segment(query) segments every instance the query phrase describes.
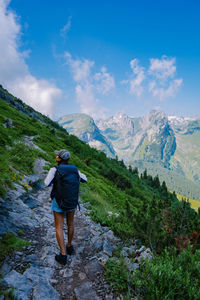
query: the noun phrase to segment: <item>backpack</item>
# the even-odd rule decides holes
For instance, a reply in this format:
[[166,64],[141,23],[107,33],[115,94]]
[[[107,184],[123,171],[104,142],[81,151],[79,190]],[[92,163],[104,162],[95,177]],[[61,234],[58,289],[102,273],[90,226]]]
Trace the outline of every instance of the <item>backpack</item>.
[[66,165],[63,164],[56,166],[57,171],[56,172],[53,183],[54,187],[53,187],[55,195],[55,198],[60,208],[64,210],[74,209],[76,208],[78,204],[79,192],[80,179],[77,167],[73,165]]

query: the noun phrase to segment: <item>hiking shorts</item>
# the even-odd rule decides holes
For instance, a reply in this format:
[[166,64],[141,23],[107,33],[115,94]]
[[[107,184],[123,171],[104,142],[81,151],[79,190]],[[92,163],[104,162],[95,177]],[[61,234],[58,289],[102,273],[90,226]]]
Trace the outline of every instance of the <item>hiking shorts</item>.
[[65,213],[73,211],[77,210],[75,209],[77,208],[74,209],[64,210],[60,208],[55,198],[53,198],[52,201],[52,211],[58,212],[61,213]]

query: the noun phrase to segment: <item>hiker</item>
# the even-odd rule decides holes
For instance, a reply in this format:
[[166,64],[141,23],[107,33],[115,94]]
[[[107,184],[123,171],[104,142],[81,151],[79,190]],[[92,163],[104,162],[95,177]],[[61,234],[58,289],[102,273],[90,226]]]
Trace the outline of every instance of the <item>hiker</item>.
[[[80,182],[87,182],[87,179],[85,175],[79,172],[76,166],[68,164],[70,158],[70,154],[67,150],[63,149],[59,151],[55,151],[56,157],[56,161],[59,165],[50,169],[44,181],[45,185],[49,186],[53,183],[53,187],[51,192],[52,206],[52,210],[54,214],[57,241],[60,248],[60,254],[56,255],[55,258],[56,261],[64,265],[67,263],[67,255],[71,255],[75,254],[75,251],[72,242],[74,231],[74,215],[78,204],[78,200],[79,186]],[[68,242],[65,248],[63,231],[64,223],[64,218],[66,214],[66,218],[68,230]]]

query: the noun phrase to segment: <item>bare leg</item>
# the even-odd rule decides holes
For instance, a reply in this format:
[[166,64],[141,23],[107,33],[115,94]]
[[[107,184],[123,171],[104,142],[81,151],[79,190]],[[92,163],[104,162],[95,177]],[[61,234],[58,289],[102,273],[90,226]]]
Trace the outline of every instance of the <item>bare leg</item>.
[[73,212],[68,212],[66,218],[67,218],[68,234],[68,242],[67,247],[70,247],[71,245],[74,233],[74,215],[75,211],[71,211]]
[[64,213],[59,213],[54,211],[54,217],[56,229],[56,236],[58,244],[60,248],[60,252],[62,255],[66,255],[66,250],[65,245],[63,232],[64,222]]

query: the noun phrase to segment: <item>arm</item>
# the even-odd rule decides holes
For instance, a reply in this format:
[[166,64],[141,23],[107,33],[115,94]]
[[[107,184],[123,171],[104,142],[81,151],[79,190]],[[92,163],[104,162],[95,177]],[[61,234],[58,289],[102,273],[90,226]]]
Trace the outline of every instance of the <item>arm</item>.
[[44,181],[45,186],[50,186],[51,185],[54,178],[55,177],[56,169],[56,168],[54,167],[50,169]]
[[85,174],[84,174],[79,171],[78,170],[79,174],[81,183],[82,182],[87,182],[87,178]]

